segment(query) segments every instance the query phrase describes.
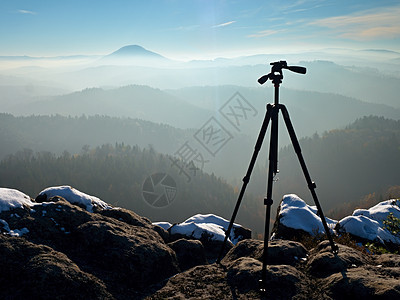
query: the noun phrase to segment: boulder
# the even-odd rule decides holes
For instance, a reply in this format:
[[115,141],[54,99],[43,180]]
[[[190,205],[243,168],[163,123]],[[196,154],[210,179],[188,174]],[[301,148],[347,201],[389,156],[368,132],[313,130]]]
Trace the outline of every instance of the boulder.
[[208,264],[206,257],[204,247],[200,241],[194,240],[181,239],[168,244],[168,245],[176,254],[179,264],[181,271],[185,271],[195,266]]
[[[170,234],[170,240],[175,241],[181,239],[186,239],[199,240],[203,245],[208,263],[214,263],[217,259],[219,255],[223,245],[224,237],[224,232],[221,228],[216,225],[212,225],[189,223],[182,224],[177,224],[171,227],[168,231]],[[228,240],[225,245],[224,249],[224,256],[234,245]],[[217,231],[210,231],[210,227],[211,228]]]
[[322,281],[322,285],[328,296],[334,299],[400,299],[400,281],[394,277],[384,277],[371,270],[360,267],[333,274]]
[[1,224],[7,234],[24,233],[22,238],[38,245],[45,245],[68,256],[80,269],[93,275],[106,284],[108,292],[119,298],[132,297],[137,294],[139,298],[143,290],[152,284],[165,279],[179,272],[178,262],[174,251],[166,245],[160,234],[153,230],[154,226],[147,219],[127,210],[109,209],[102,210],[96,205],[93,213],[77,203],[72,203],[61,197],[55,196],[42,203],[34,203],[30,206],[19,207],[0,213]]
[[363,253],[352,248],[342,245],[338,244],[339,250],[338,254],[332,254],[330,244],[328,241],[323,241],[316,247],[310,252],[310,258],[307,264],[308,272],[312,275],[318,277],[325,277],[335,273],[340,273],[344,272],[348,269],[355,268],[368,264],[370,261]]
[[44,245],[36,245],[23,238],[17,237],[9,237],[5,235],[0,235],[0,264],[2,269],[0,273],[0,280],[1,284],[0,295],[0,299],[115,299],[108,291],[104,283],[94,276],[83,271],[72,261],[64,254]]
[[81,253],[74,253],[91,265],[93,272],[101,277],[105,276],[114,283],[123,283],[137,289],[142,290],[151,284],[158,282],[175,274],[179,271],[177,260],[174,252],[167,246],[156,232],[150,229],[137,226],[130,226],[123,223],[119,224],[115,224],[105,221],[90,221],[79,226],[76,230],[77,242]]
[[255,259],[248,257],[241,257],[234,261],[230,264],[227,270],[227,279],[230,286],[241,293],[250,291],[251,289],[256,291],[259,287],[259,280],[261,279],[261,275],[262,263]]
[[[271,265],[285,264],[294,266],[300,262],[304,262],[308,256],[307,251],[303,245],[297,242],[285,240],[273,240],[268,243],[268,264]],[[221,262],[227,265],[239,258],[244,257],[248,257],[256,259],[262,262],[264,247],[263,241],[255,240],[245,240],[238,243],[235,247],[231,249]]]
[[134,212],[124,208],[114,208],[110,209],[106,209],[99,211],[99,214],[105,216],[110,217],[123,222],[130,225],[143,227],[151,229],[154,227],[149,219],[140,216],[135,213]]
[[[225,299],[246,299],[244,298],[239,298],[233,294],[226,277],[226,272],[222,267],[215,264],[210,265],[203,265],[195,267],[169,278],[161,287],[158,286],[156,290],[149,293],[146,299]],[[248,297],[247,299],[255,298],[253,297]],[[256,296],[257,292],[253,295]]]

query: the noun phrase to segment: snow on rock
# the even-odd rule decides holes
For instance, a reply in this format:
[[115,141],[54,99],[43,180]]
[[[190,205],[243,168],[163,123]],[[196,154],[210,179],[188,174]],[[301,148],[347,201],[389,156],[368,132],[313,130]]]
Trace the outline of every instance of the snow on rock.
[[0,226],[1,224],[3,228],[2,229],[5,234],[9,234],[11,236],[21,236],[29,232],[29,230],[25,227],[21,229],[17,229],[11,230],[9,226],[8,222],[2,219],[0,219]]
[[[388,200],[383,201],[368,209],[358,209],[354,211],[352,215],[337,221],[327,218],[326,219],[328,225],[331,229],[335,228],[337,234],[346,233],[371,241],[376,241],[382,243],[388,242],[400,244],[400,238],[393,235],[385,228],[383,222],[391,212],[395,218],[400,218],[400,200]],[[289,228],[302,230],[312,235],[319,233],[324,233],[324,229],[320,218],[317,214],[317,208],[306,204],[303,200],[296,195],[292,194],[284,196],[281,202],[278,217],[279,223]],[[277,233],[276,236],[281,236],[281,233]],[[272,238],[272,240],[275,236],[275,231]]]
[[9,225],[5,220],[1,219],[0,218],[0,223],[3,227],[3,231],[4,230],[7,232],[11,231],[10,230]]
[[386,200],[388,201],[383,201],[368,209],[356,209],[351,216],[346,217],[339,221],[338,228],[339,232],[346,232],[359,237],[372,241],[377,241],[381,243],[389,242],[393,243],[400,244],[400,238],[393,235],[385,228],[383,222],[391,212],[395,217],[400,218],[400,200]]
[[55,187],[51,187],[47,188],[39,193],[39,197],[45,195],[48,199],[52,197],[57,196],[62,197],[71,203],[85,206],[87,211],[92,212],[94,207],[99,207],[103,209],[109,209],[113,208],[110,205],[96,197],[84,193],[72,187],[68,186],[59,186]]
[[11,236],[18,237],[23,235],[30,232],[29,231],[25,226],[24,228],[20,229],[18,229],[10,230],[9,233]]
[[387,200],[381,202],[374,206],[368,209],[358,209],[353,212],[352,216],[364,216],[371,219],[377,221],[382,227],[383,225],[383,221],[388,217],[389,213],[393,213],[394,217],[399,218],[400,218],[400,200]]
[[225,231],[224,233],[223,227],[216,224],[208,223],[197,223],[192,222],[186,223],[177,224],[171,228],[171,234],[180,234],[197,239],[204,237],[205,235],[211,239],[209,240],[219,241],[223,241],[225,236]]
[[[285,226],[290,228],[303,230],[307,232],[312,235],[319,233],[326,233],[322,223],[321,219],[318,215],[316,206],[311,206],[305,203],[306,202],[294,194],[290,194],[284,196],[281,202],[280,207],[278,218],[281,224]],[[325,218],[329,228],[332,228],[336,225],[337,221],[329,218]]]
[[29,196],[19,191],[14,189],[4,188],[0,188],[0,212],[7,211],[16,208],[24,208],[22,207],[27,206],[29,207],[34,205],[34,204]]
[[[207,236],[210,240],[219,241],[223,241],[225,237],[225,232],[228,228],[230,222],[222,217],[212,214],[197,214],[182,222],[184,223],[176,224],[170,228],[170,234],[180,234],[197,239],[199,239],[203,236]],[[237,234],[235,231],[244,227],[238,224],[234,224],[230,235],[229,239],[234,245],[244,237]]]
[[171,223],[167,222],[155,222],[151,224],[159,226],[166,230],[168,230],[172,225]]

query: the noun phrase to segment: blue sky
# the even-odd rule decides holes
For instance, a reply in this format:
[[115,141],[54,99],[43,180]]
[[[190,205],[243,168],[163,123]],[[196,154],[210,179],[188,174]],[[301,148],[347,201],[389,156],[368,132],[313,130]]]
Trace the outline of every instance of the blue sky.
[[320,0],[277,1],[273,0],[229,1],[192,1],[188,0],[140,1],[70,0],[66,1],[50,0],[0,0],[0,55],[20,55],[45,56],[84,54],[107,54],[125,45],[136,44],[169,57],[186,59],[225,56],[236,56],[249,54],[305,51],[325,48],[380,49],[400,51],[400,1],[378,0],[340,0],[336,1]]

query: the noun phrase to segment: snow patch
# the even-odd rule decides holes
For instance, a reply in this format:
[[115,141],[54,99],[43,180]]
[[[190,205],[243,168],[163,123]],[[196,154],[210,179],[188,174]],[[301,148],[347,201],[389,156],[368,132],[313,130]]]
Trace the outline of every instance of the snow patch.
[[8,211],[15,208],[22,208],[25,206],[30,207],[34,205],[34,204],[29,196],[19,191],[14,189],[4,188],[0,188],[0,213],[4,211]]
[[191,222],[189,223],[185,223],[177,224],[171,228],[171,234],[180,234],[197,239],[199,239],[203,236],[207,236],[210,240],[219,241],[224,241],[225,236],[225,232],[222,226],[216,224],[208,223],[197,223]]
[[[385,228],[383,222],[391,212],[396,218],[400,218],[400,200],[388,200],[383,201],[368,209],[358,209],[353,212],[352,216],[345,217],[339,221],[333,220],[329,218],[325,218],[329,228],[333,229],[337,225],[337,229],[338,233],[346,232],[364,239],[372,241],[377,241],[381,243],[390,242],[400,244],[400,238],[393,235]],[[325,233],[320,217],[317,214],[317,207],[308,205],[296,195],[291,194],[284,196],[280,205],[280,210],[279,217],[280,223],[290,228],[303,230],[312,235],[319,233]],[[275,238],[273,233],[271,239]]]
[[151,224],[159,226],[161,227],[165,230],[168,230],[172,225],[171,223],[167,222],[155,222]]
[[10,236],[19,237],[27,233],[29,233],[29,230],[25,227],[19,230],[19,229],[10,230],[9,232]]
[[[169,227],[171,234],[180,234],[197,239],[201,238],[203,236],[207,236],[210,240],[219,241],[224,241],[225,237],[225,233],[228,228],[230,222],[222,217],[212,214],[197,214],[185,220],[183,223],[173,225],[175,226]],[[234,230],[236,228],[242,227],[240,224],[234,224],[229,237],[228,240],[235,244],[243,237],[240,236],[236,236]]]
[[29,232],[29,230],[25,227],[21,229],[17,229],[11,230],[8,223],[5,220],[1,219],[0,218],[0,223],[3,227],[3,229],[5,232],[5,234],[10,234],[8,235],[18,237],[23,235]]
[[2,224],[3,228],[6,232],[9,232],[10,230],[9,225],[5,220],[1,219],[0,220],[0,224]]
[[56,187],[51,187],[47,188],[39,193],[39,196],[45,195],[49,198],[56,196],[62,197],[68,201],[73,204],[80,204],[86,207],[86,211],[93,212],[93,207],[99,207],[103,209],[109,209],[113,208],[110,205],[96,197],[84,193],[70,186],[58,186]]
[[339,227],[346,232],[365,239],[373,241],[378,241],[381,243],[390,242],[400,244],[400,238],[393,235],[385,228],[383,222],[391,212],[395,217],[400,218],[400,200],[386,200],[388,201],[383,201],[368,209],[356,209],[351,216],[346,217],[339,221]]
[[[284,196],[281,203],[279,213],[280,223],[290,228],[296,229],[300,229],[305,231],[312,235],[317,234],[324,234],[325,230],[322,223],[321,218],[317,215],[318,211],[316,206],[311,206],[305,203],[306,202],[294,194],[290,194]],[[337,221],[329,218],[325,218],[329,228],[333,229],[337,222]]]

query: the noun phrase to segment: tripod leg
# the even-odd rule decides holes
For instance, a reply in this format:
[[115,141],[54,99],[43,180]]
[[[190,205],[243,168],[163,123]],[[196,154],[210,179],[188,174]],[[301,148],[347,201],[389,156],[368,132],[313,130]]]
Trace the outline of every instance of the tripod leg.
[[332,252],[337,254],[338,250],[338,246],[334,242],[331,235],[330,230],[327,225],[322,209],[315,191],[316,186],[315,182],[312,181],[306,166],[301,150],[299,143],[297,138],[287,110],[284,105],[280,104],[280,109],[281,107],[283,117],[292,143],[299,160],[301,167],[305,177],[307,183],[317,208],[319,216],[320,217],[326,233],[331,246]]
[[246,174],[244,178],[243,177],[243,182],[241,190],[239,194],[238,199],[231,218],[227,231],[226,230],[224,241],[219,254],[217,261],[219,264],[222,259],[228,237],[229,237],[237,214],[243,197],[253,169],[259,152],[261,148],[266,132],[269,122],[271,118],[272,105],[268,103],[267,109],[262,126],[255,145],[253,154]]
[[264,197],[264,205],[266,205],[265,229],[264,234],[264,239],[263,260],[262,271],[260,285],[260,291],[264,293],[266,290],[266,272],[268,256],[269,229],[270,221],[270,217],[271,207],[273,203],[272,194],[274,177],[278,171],[277,167],[278,157],[278,120],[279,106],[274,104],[272,111],[271,120],[272,124],[271,127],[271,132],[269,154],[268,180],[267,183],[267,194],[265,199]]

